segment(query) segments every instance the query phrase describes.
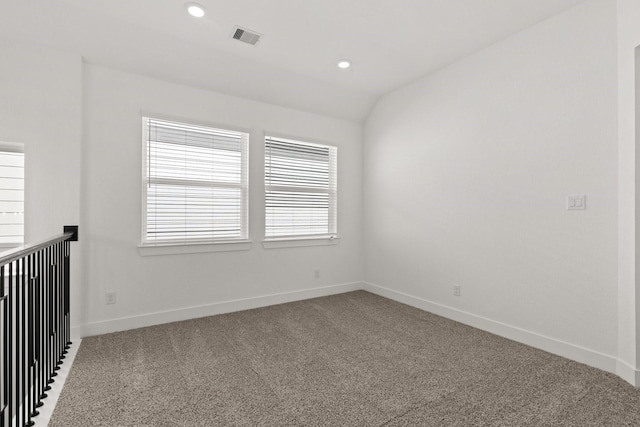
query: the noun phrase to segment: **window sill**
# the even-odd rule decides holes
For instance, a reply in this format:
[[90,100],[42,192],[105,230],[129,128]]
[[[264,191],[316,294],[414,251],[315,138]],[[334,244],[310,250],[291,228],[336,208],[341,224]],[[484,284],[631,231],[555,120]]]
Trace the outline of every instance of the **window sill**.
[[301,247],[320,246],[329,246],[338,245],[339,237],[320,236],[318,237],[299,237],[277,238],[265,238],[262,242],[262,244],[265,249]]
[[151,256],[172,255],[197,253],[218,252],[239,251],[250,250],[252,243],[250,240],[242,240],[240,241],[229,241],[214,243],[193,243],[179,244],[145,245],[138,246],[139,253],[143,256]]

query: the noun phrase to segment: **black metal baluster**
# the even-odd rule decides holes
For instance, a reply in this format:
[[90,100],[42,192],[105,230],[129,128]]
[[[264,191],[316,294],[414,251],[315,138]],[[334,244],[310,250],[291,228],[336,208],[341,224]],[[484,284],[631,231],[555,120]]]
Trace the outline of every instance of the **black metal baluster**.
[[47,281],[48,295],[48,324],[47,343],[49,348],[48,351],[48,375],[49,377],[48,384],[52,384],[54,381],[54,377],[57,375],[54,370],[55,362],[55,346],[53,341],[54,319],[54,302],[55,296],[53,279],[54,281],[55,274],[53,260],[55,253],[53,246],[48,249],[48,270],[49,272]]
[[44,331],[45,339],[45,362],[46,368],[45,372],[46,384],[45,390],[47,391],[51,390],[50,384],[53,383],[51,365],[51,342],[50,338],[51,334],[51,304],[52,306],[51,295],[51,247],[47,247],[45,251],[46,257],[45,255],[46,278],[42,286],[46,289],[45,310],[45,327]]
[[20,326],[22,326],[22,309],[21,301],[22,297],[21,293],[20,284],[16,273],[17,263],[12,263],[11,268],[11,278],[13,282],[13,289],[15,293],[15,302],[16,320],[14,328],[16,379],[15,409],[16,425],[20,425],[20,419],[22,412],[20,409],[22,405],[22,399],[20,391],[22,372],[22,365],[21,361],[22,345],[20,341],[21,335]]
[[[7,301],[7,323],[8,327],[7,336],[7,365],[8,371],[12,374],[8,377],[7,398],[7,423],[11,423],[13,416],[13,401],[12,397],[14,392],[14,387],[15,379],[13,373],[13,335],[14,335],[13,328],[13,309],[14,293],[12,287],[13,286],[11,272],[11,264],[9,264],[8,278],[7,283],[8,288],[7,293],[9,297]],[[5,270],[5,267],[3,267],[3,274]]]
[[0,302],[2,309],[2,319],[3,323],[2,334],[2,367],[0,367],[2,370],[2,398],[0,402],[0,427],[4,427],[10,423],[6,420],[7,412],[7,398],[10,379],[10,370],[7,364],[8,351],[7,338],[9,336],[8,329],[8,321],[7,310],[8,296],[5,292],[5,285],[4,266],[0,266],[0,281],[1,285],[0,294]]
[[31,291],[32,288],[29,273],[29,258],[26,257],[21,260],[22,264],[21,279],[24,288],[25,304],[26,308],[24,313],[25,315],[25,330],[23,331],[25,338],[25,348],[24,367],[25,371],[24,382],[25,386],[23,390],[24,395],[23,402],[23,407],[25,407],[25,426],[31,426],[35,423],[31,419],[33,409],[31,397],[32,395],[31,390],[32,350],[32,321],[33,313],[32,309],[33,301]]
[[38,252],[38,267],[40,274],[39,286],[40,304],[39,310],[40,314],[40,349],[39,364],[40,386],[40,398],[41,400],[47,397],[45,390],[47,386],[46,379],[46,347],[45,343],[46,329],[46,293],[45,289],[46,277],[46,270],[44,267],[44,261],[46,249],[44,249]]
[[60,299],[59,303],[60,309],[60,344],[61,360],[66,359],[67,349],[67,335],[66,318],[65,314],[66,310],[66,300],[65,285],[66,277],[68,273],[65,268],[66,266],[66,246],[65,242],[60,242],[60,269],[61,273],[60,278]]
[[53,280],[52,284],[53,288],[52,309],[52,335],[51,335],[53,350],[53,363],[52,368],[53,372],[52,377],[57,376],[59,356],[59,351],[57,339],[58,325],[57,321],[58,313],[58,282],[59,276],[58,261],[58,245],[53,245],[53,257],[52,261],[53,265]]
[[21,274],[24,291],[26,305],[25,314],[25,354],[24,361],[25,375],[24,400],[23,405],[26,409],[25,427],[34,424],[31,420],[31,414],[33,410],[31,398],[31,379],[32,357],[32,320],[33,313],[32,308],[33,302],[31,290],[32,288],[29,273],[28,256],[22,259],[22,270]]
[[8,292],[11,296],[9,299],[9,317],[11,322],[9,325],[9,343],[11,350],[9,357],[9,368],[12,372],[11,377],[11,386],[9,390],[9,423],[17,416],[16,411],[18,399],[18,375],[17,360],[18,344],[17,331],[20,313],[17,306],[19,301],[13,275],[13,263],[10,263],[8,273],[9,285]]
[[52,348],[52,377],[56,377],[58,368],[57,369],[58,352],[56,336],[57,332],[57,279],[58,275],[57,266],[57,245],[52,245],[52,275],[51,279],[52,283],[51,308],[51,334],[50,336]]
[[39,264],[40,256],[40,251],[33,254],[32,262],[33,270],[32,276],[33,280],[35,301],[34,304],[34,359],[34,396],[35,408],[34,412],[38,412],[37,409],[43,406],[42,399],[43,389],[41,371],[42,373],[41,354],[41,320],[42,316],[41,309],[41,304],[40,268]]
[[22,344],[20,339],[22,334],[21,325],[22,316],[21,309],[21,301],[22,297],[21,293],[21,289],[16,271],[18,266],[17,262],[15,262],[10,269],[12,278],[14,282],[14,288],[16,297],[15,302],[16,319],[15,326],[15,344],[16,352],[15,356],[16,372],[16,390],[15,399],[16,425],[20,425],[21,416],[22,396],[21,392],[22,374],[21,364],[22,354]]
[[69,273],[68,268],[68,256],[67,252],[68,246],[68,242],[60,242],[61,254],[60,264],[61,266],[61,275],[60,290],[61,294],[60,307],[60,315],[61,319],[60,321],[61,329],[60,327],[61,334],[60,338],[61,346],[61,353],[64,359],[68,352],[68,344],[69,340],[67,318],[68,320],[67,311],[67,294],[66,290],[68,277]]
[[52,336],[53,344],[54,351],[53,352],[54,358],[54,362],[53,369],[56,373],[59,369],[58,365],[59,361],[58,331],[59,330],[58,323],[58,305],[59,297],[58,292],[59,270],[59,266],[58,261],[59,253],[58,246],[57,244],[53,246],[54,255],[53,259],[54,269],[54,277],[53,288],[54,292],[53,305],[53,332]]
[[62,363],[65,357],[64,352],[63,316],[63,297],[62,292],[63,270],[63,243],[59,242],[57,245],[57,267],[58,279],[56,284],[57,294],[56,304],[57,324],[56,334],[57,356],[58,358],[56,366],[56,370],[59,370]]
[[70,346],[72,345],[70,327],[70,277],[71,273],[70,268],[70,256],[71,258],[70,249],[70,241],[66,240],[65,242],[65,262],[64,267],[66,272],[64,285],[65,295],[65,308],[66,330],[66,335],[65,350],[69,350]]
[[25,273],[25,281],[28,285],[29,301],[29,311],[28,320],[29,324],[28,333],[29,356],[28,361],[28,410],[29,424],[33,426],[34,422],[30,419],[40,414],[36,409],[37,396],[36,395],[36,358],[35,345],[36,339],[35,326],[37,314],[35,292],[35,281],[33,277],[33,255],[28,255],[25,260],[26,264]]
[[10,273],[7,277],[9,267],[3,266],[2,270],[7,288],[7,315],[6,319],[7,329],[6,343],[7,347],[7,359],[6,363],[9,374],[7,378],[8,379],[6,400],[7,398],[7,424],[10,425],[13,417],[13,390],[15,382],[12,355],[14,350],[13,325],[13,307],[15,295],[12,289],[12,283]]
[[21,295],[21,331],[20,335],[21,339],[20,373],[21,379],[20,377],[21,392],[20,396],[21,402],[22,423],[26,425],[27,421],[26,417],[27,409],[26,411],[27,401],[26,396],[27,392],[26,387],[26,372],[27,374],[26,361],[27,354],[26,343],[26,288],[24,278],[24,259],[20,258],[17,262],[16,270],[17,286],[19,287]]

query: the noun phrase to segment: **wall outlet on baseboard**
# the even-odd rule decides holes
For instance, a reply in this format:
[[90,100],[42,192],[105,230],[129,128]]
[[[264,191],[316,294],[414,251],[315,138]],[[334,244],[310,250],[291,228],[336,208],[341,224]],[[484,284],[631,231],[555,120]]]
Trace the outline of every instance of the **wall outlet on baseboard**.
[[453,285],[453,295],[456,296],[461,296],[461,285]]
[[319,269],[315,269],[314,272],[314,278],[320,278],[320,271]]
[[107,292],[105,295],[105,304],[115,304],[116,302],[116,292]]

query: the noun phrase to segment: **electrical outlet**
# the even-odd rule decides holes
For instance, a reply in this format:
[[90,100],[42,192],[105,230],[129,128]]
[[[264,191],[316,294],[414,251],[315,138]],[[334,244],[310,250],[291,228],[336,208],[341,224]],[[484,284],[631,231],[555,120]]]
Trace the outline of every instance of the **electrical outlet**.
[[576,196],[567,196],[567,210],[586,210],[586,195],[578,195]]
[[314,277],[317,278],[315,279],[320,278],[320,271],[319,269],[315,269],[314,272]]
[[461,285],[453,285],[453,295],[456,296],[461,296]]
[[116,302],[116,292],[107,292],[105,295],[105,304],[115,304]]

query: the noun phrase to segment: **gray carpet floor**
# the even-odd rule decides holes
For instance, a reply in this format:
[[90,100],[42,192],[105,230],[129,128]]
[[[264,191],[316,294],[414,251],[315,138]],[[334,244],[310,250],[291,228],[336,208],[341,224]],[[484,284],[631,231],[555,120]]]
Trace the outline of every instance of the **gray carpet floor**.
[[81,344],[49,426],[128,426],[640,426],[640,392],[614,375],[361,291],[351,293],[87,338]]

